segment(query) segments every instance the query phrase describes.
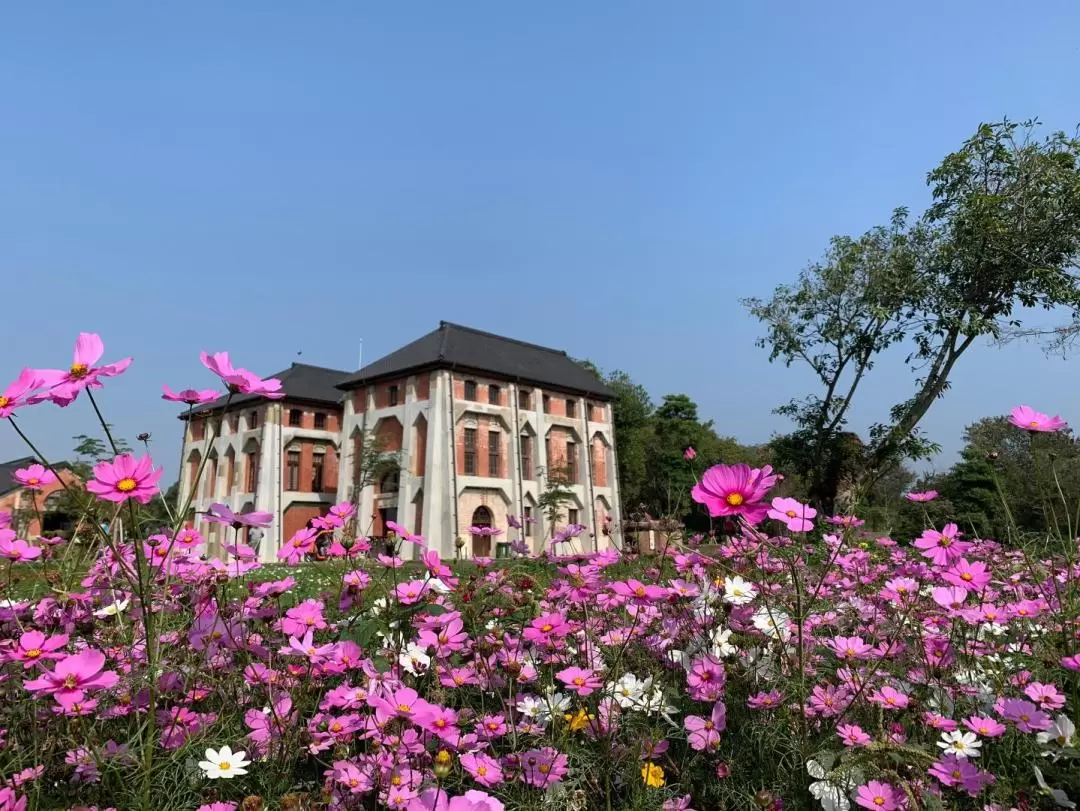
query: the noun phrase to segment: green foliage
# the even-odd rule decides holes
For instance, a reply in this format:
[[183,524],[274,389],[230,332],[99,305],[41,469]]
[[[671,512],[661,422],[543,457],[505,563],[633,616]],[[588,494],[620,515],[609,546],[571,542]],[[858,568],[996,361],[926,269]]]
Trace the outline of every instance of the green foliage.
[[896,210],[889,226],[875,228],[858,237],[834,237],[824,258],[806,269],[794,284],[780,286],[769,300],[749,299],[743,303],[767,328],[759,344],[770,349],[770,360],[806,364],[817,377],[821,392],[780,407],[795,423],[797,441],[806,445],[798,467],[820,499],[831,496],[829,455],[846,423],[855,396],[884,350],[900,343],[908,348],[906,363],[913,376],[913,394],[872,427],[854,483],[860,496],[903,458],[926,458],[937,448],[917,431],[919,423],[934,401],[946,393],[955,364],[979,337],[997,338],[1021,325],[1016,310],[1034,307],[1080,311],[1080,284],[1074,271],[1080,256],[1080,140],[1056,133],[1039,142],[1031,136],[1037,122],[1006,122],[984,126],[928,175],[934,204],[913,223],[904,209]]
[[550,537],[554,532],[554,527],[563,517],[563,506],[574,501],[574,495],[568,484],[568,470],[563,467],[552,467],[545,472],[544,481],[544,488],[536,502],[545,517]]

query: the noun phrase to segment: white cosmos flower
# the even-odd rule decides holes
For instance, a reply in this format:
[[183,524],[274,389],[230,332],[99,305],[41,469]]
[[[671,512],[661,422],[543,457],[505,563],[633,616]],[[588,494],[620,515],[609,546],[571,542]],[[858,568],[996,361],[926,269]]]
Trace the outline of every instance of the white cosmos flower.
[[371,608],[371,612],[372,616],[377,616],[383,613],[386,609],[388,605],[388,601],[384,596],[373,601]]
[[724,601],[730,604],[739,606],[748,604],[758,595],[755,586],[738,575],[733,577],[725,577],[724,582]]
[[729,629],[719,626],[710,634],[710,639],[712,646],[712,653],[719,658],[725,658],[737,654],[738,648],[729,641],[733,632]]
[[414,642],[410,642],[401,653],[399,656],[399,663],[406,671],[415,676],[427,671],[431,661],[426,649],[421,647]]
[[571,700],[569,696],[559,692],[548,692],[541,701],[541,707],[536,719],[546,724],[551,721],[553,717],[560,717],[566,714],[571,705]]
[[443,594],[441,595],[449,594],[452,590],[445,582],[438,578],[432,578],[427,581],[427,586],[433,591],[438,594]]
[[1054,720],[1052,725],[1048,730],[1037,733],[1037,741],[1043,745],[1054,743],[1062,747],[1071,747],[1073,743],[1073,737],[1076,732],[1076,726],[1065,714],[1059,714]]
[[94,612],[94,615],[100,618],[104,618],[117,615],[123,611],[128,607],[130,601],[127,599],[122,599]]
[[979,757],[982,742],[973,732],[956,731],[942,733],[942,739],[936,744],[947,754],[951,754],[962,760]]
[[626,673],[619,680],[608,685],[609,693],[621,708],[627,709],[638,704],[644,696],[644,684],[632,673]]
[[808,760],[807,765],[807,771],[816,781],[809,786],[809,791],[820,803],[825,811],[850,811],[850,802],[844,787],[828,780],[826,776],[826,770],[817,760]]
[[205,752],[206,760],[198,762],[198,766],[203,769],[208,779],[229,779],[235,776],[247,774],[246,766],[251,764],[246,758],[246,752],[240,751],[234,753],[227,744],[219,750],[207,749]]
[[754,613],[753,624],[759,630],[776,639],[786,640],[790,635],[789,623],[790,619],[786,614],[780,611],[761,608]]
[[537,696],[528,695],[520,698],[516,705],[517,710],[526,717],[536,719],[544,710],[544,704]]

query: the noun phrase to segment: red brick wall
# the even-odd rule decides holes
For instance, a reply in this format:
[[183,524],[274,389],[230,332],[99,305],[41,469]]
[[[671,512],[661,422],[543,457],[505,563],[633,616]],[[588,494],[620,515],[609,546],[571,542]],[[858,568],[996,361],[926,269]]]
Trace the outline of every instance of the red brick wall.
[[591,448],[592,452],[592,461],[593,481],[595,486],[602,487],[607,486],[606,465],[606,447],[603,442],[599,437],[594,437]]
[[[501,429],[501,424],[497,419],[479,415],[476,419],[476,476],[499,477],[508,475],[508,443],[511,439],[511,435]],[[456,438],[458,473],[464,476],[465,464],[465,425],[462,421],[458,426]],[[490,469],[490,431],[494,428],[499,429],[499,470]]]
[[425,400],[429,399],[430,393],[430,385],[431,375],[428,373],[423,373],[416,378],[416,398],[419,400]]
[[202,441],[205,437],[205,419],[194,417],[190,421],[190,434],[191,441]]
[[226,454],[226,473],[225,494],[230,497],[234,490],[235,472],[236,468],[235,461],[235,456],[232,454]]
[[312,492],[314,459],[316,455],[315,450],[317,446],[327,449],[321,455],[323,459],[323,480],[321,493],[337,492],[339,462],[338,455],[334,448],[325,444],[312,441],[294,441],[283,451],[281,462],[282,480],[286,489],[288,489],[288,453],[299,452],[300,456],[298,470],[297,492]]
[[421,419],[414,425],[413,458],[413,462],[412,471],[414,475],[421,476],[425,475],[426,465],[426,450],[428,430],[428,425],[426,419]]
[[403,438],[403,427],[399,421],[395,418],[390,418],[383,421],[380,425],[378,431],[378,436],[382,443],[382,450],[386,452],[394,452],[402,450]]
[[363,413],[366,409],[366,388],[362,388],[355,390],[352,396],[353,400],[354,413]]
[[[63,489],[64,484],[81,486],[81,480],[69,471],[58,470],[60,481],[43,487],[40,491],[35,491],[33,505],[35,503],[39,512],[43,509],[45,500],[56,491]],[[22,508],[22,494],[29,491],[19,488],[0,497],[0,511],[15,513]],[[29,538],[40,535],[41,531],[40,523],[35,515],[29,519],[25,533]],[[31,502],[27,501],[27,507],[33,509]]]

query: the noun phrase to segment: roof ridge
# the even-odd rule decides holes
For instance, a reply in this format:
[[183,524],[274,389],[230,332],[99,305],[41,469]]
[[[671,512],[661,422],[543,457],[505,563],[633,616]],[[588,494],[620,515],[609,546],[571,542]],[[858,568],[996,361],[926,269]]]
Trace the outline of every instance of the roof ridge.
[[506,342],[541,350],[566,357],[569,357],[566,351],[552,348],[538,344],[532,343],[463,325],[447,321],[440,321],[440,329],[446,327],[471,332],[475,334],[498,339]]
[[4,467],[19,464],[26,462],[34,463],[38,463],[37,457],[33,455],[28,455],[5,461],[0,463],[0,467]]
[[339,373],[346,375],[351,374],[351,371],[338,369],[333,367],[328,367],[296,361],[295,361],[290,364],[290,368],[301,366],[304,367],[318,370]]

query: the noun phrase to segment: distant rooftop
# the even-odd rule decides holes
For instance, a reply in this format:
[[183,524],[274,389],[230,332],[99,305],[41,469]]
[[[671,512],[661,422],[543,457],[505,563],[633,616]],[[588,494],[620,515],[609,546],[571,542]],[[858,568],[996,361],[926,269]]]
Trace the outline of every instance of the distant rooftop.
[[[34,456],[27,456],[0,463],[0,496],[5,495],[22,487],[14,478],[15,471],[39,462]],[[67,462],[52,463],[55,470],[66,470],[70,469]]]
[[464,372],[487,373],[497,377],[591,396],[602,399],[614,399],[614,393],[590,372],[562,351],[520,341],[448,322],[442,320],[437,329],[364,367],[338,383],[339,389],[351,389],[365,383],[427,369],[450,368]]
[[[284,370],[264,377],[280,379],[286,398],[330,405],[336,405],[342,400],[342,395],[335,385],[351,373],[346,371],[321,367],[300,363],[294,363]],[[266,399],[259,395],[237,394],[229,402],[229,408]],[[196,408],[193,413],[212,411],[222,408],[226,404],[227,397],[222,397]]]

